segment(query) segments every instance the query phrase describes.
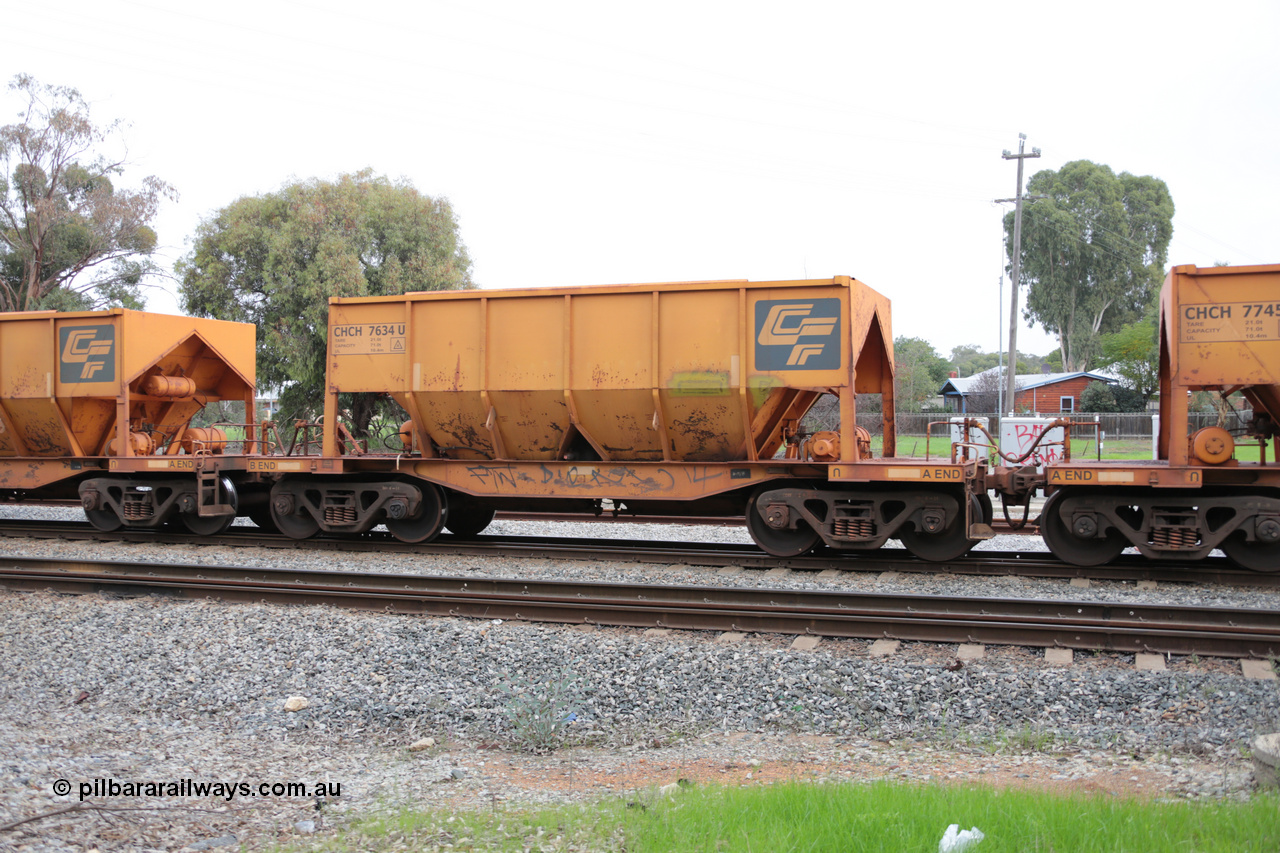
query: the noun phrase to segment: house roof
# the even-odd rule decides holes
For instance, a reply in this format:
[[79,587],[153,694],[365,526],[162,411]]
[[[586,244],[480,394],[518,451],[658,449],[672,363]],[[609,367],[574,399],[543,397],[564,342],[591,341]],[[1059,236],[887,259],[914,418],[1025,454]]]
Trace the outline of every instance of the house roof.
[[[1017,390],[1027,390],[1054,384],[1064,381],[1081,377],[1112,384],[1116,382],[1115,378],[1099,373],[1083,371],[1064,373],[1018,374],[1014,377]],[[973,386],[986,377],[998,376],[1000,368],[993,368],[970,377],[948,379],[938,393],[944,395],[967,395],[973,390]]]

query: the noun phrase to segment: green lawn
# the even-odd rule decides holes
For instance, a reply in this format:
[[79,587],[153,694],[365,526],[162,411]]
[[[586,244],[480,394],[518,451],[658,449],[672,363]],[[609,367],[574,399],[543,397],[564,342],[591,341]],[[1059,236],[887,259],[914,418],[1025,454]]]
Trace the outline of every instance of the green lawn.
[[[1108,439],[1103,442],[1102,460],[1150,460],[1152,454],[1151,441],[1147,439]],[[926,452],[926,440],[924,436],[898,436],[896,453],[900,456],[924,456]],[[1093,438],[1072,440],[1072,461],[1098,459],[1097,443]],[[927,443],[930,458],[949,459],[951,442],[945,438],[934,438]],[[1234,457],[1241,462],[1258,462],[1261,455],[1257,443],[1237,445]],[[882,452],[882,438],[877,436],[872,438],[872,448],[874,456],[880,456]],[[1268,452],[1268,461],[1272,460],[1272,454]]]
[[1280,850],[1280,798],[1261,794],[1248,801],[1168,802],[1106,796],[1060,796],[1039,792],[956,786],[908,786],[878,781],[873,784],[808,785],[793,783],[754,787],[678,789],[673,795],[639,794],[627,799],[534,812],[498,811],[439,813],[407,813],[355,823],[335,837],[308,844],[306,848],[332,851],[412,849],[500,850],[677,851],[801,853],[868,851],[934,853],[948,824],[979,828],[986,836],[971,853],[1143,853],[1159,851],[1243,852]]

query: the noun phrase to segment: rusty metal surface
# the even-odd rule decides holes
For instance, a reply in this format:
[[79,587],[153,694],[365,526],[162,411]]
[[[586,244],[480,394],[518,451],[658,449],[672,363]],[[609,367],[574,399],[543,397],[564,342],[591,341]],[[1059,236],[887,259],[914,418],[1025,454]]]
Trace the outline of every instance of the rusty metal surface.
[[119,563],[0,557],[0,582],[11,589],[103,592],[122,595],[162,593],[184,597],[335,605],[397,613],[629,626],[808,634],[826,636],[1065,647],[1114,651],[1264,657],[1280,654],[1280,613],[1262,610],[988,598],[966,598],[680,586],[658,586],[321,572],[235,567]]

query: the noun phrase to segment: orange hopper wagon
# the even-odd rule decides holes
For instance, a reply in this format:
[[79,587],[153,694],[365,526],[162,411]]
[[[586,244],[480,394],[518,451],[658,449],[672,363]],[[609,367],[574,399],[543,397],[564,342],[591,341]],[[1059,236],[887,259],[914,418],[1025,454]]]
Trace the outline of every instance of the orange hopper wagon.
[[254,442],[255,331],[253,325],[115,309],[101,312],[36,312],[0,314],[0,493],[13,500],[83,500],[90,519],[101,526],[157,526],[170,517],[181,518],[198,531],[235,517],[221,478],[215,476],[203,499],[199,487],[203,459],[219,449],[214,432],[190,429],[191,420],[208,402],[243,401],[247,414],[246,447]]

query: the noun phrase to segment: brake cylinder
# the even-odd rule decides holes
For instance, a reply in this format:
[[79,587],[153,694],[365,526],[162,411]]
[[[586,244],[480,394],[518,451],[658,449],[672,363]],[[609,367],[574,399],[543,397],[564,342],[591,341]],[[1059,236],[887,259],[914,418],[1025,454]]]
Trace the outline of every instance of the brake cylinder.
[[226,434],[222,429],[214,427],[203,428],[199,427],[194,427],[186,430],[182,437],[180,444],[183,451],[188,454],[205,453],[220,454],[224,452],[226,445]]
[[[134,431],[129,433],[130,454],[134,456],[152,455],[155,446],[151,435],[146,433]],[[112,439],[108,445],[107,456],[118,456],[117,439]]]
[[194,396],[197,390],[195,381],[191,377],[154,375],[146,378],[142,383],[140,390],[145,394],[156,397],[175,398],[186,398]]

